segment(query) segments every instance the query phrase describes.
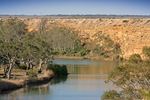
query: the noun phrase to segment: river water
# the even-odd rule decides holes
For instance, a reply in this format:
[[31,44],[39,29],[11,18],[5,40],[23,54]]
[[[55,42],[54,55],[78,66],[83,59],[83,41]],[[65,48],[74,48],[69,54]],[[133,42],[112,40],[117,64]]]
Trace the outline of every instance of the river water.
[[110,83],[106,84],[105,82],[107,78],[108,73],[116,66],[118,65],[118,62],[110,61],[101,61],[82,59],[83,60],[77,59],[62,59],[58,58],[60,59],[55,59],[55,62],[58,64],[63,64],[67,65],[67,67],[69,74],[67,77],[63,77],[58,79],[53,79],[50,83],[38,86],[32,86],[9,92],[9,93],[4,94],[0,94],[0,100],[100,100],[100,98],[103,92],[107,90],[112,89],[119,90]]

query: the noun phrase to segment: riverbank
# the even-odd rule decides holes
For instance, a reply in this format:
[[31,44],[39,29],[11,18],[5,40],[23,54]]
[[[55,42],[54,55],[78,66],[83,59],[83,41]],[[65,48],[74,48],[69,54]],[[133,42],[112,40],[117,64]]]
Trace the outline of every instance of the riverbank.
[[50,80],[54,77],[52,76],[48,77],[42,77],[38,79],[28,79],[22,80],[24,79],[18,80],[12,80],[4,79],[0,80],[0,92],[6,92],[4,91],[14,90],[25,87],[29,85],[38,85],[46,83],[50,81],[52,81]]
[[59,55],[58,55],[53,58],[61,58],[74,59],[84,59],[84,57],[72,56]]
[[68,56],[62,55],[58,55],[53,58],[59,58],[72,59],[84,59],[95,60],[99,60],[110,61],[114,61],[114,59],[112,58],[106,58],[99,56],[82,56],[84,57],[78,56]]
[[1,79],[0,82],[0,93],[2,92],[11,91],[9,90],[14,90],[25,87],[31,85],[38,85],[47,83],[53,79],[54,75],[50,74],[52,75],[46,76],[44,74],[42,75],[41,75],[37,78],[31,78],[17,79],[10,79],[12,80],[5,79]]

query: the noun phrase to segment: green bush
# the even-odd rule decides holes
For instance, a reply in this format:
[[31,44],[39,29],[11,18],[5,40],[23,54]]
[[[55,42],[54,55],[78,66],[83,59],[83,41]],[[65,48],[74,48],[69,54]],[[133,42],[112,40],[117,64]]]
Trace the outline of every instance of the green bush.
[[59,54],[64,55],[66,54],[66,51],[59,51]]
[[31,78],[36,78],[37,76],[36,72],[34,70],[30,69],[29,71],[28,69],[28,76]]
[[74,56],[75,55],[75,51],[73,50],[69,51],[67,51],[66,55],[69,56]]
[[113,90],[108,90],[110,91],[106,91],[102,94],[101,99],[102,100],[121,100],[120,95],[117,91]]
[[104,58],[106,58],[111,57],[107,54],[104,54]]
[[129,58],[129,60],[128,61],[132,63],[137,63],[142,62],[141,56],[138,54],[132,54]]
[[80,52],[80,55],[83,56],[84,56],[90,52],[92,50],[82,50],[84,51]]
[[143,96],[145,100],[150,100],[150,90],[141,90],[142,94],[142,96]]
[[104,52],[100,52],[99,55],[104,55],[105,53]]
[[20,65],[16,65],[15,69],[21,69],[26,70],[27,66],[24,64],[18,64]]
[[53,71],[55,75],[55,76],[59,77],[64,75],[68,75],[68,73],[66,65],[62,65],[54,64],[50,64],[48,67],[48,69]]
[[59,53],[60,52],[56,50],[52,50],[51,54],[58,55]]
[[146,58],[147,56],[150,60],[150,46],[148,47],[149,46],[144,46],[143,49],[143,51],[142,51]]
[[120,57],[120,61],[123,61],[123,57]]
[[129,21],[127,20],[123,20],[123,23],[127,23]]

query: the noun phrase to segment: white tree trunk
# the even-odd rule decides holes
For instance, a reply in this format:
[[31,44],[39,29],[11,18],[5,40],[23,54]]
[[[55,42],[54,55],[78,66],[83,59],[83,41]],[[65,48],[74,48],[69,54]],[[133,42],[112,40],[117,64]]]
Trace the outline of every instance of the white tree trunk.
[[43,64],[43,60],[41,59],[40,58],[39,69],[38,73],[41,73],[42,72]]

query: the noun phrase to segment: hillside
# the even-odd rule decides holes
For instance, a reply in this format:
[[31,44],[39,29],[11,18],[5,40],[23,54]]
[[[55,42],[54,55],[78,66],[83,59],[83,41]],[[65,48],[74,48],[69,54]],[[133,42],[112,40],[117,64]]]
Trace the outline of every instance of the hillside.
[[[128,58],[130,55],[134,53],[141,54],[143,46],[150,46],[150,18],[95,18],[91,19],[87,18],[86,19],[82,18],[78,19],[72,18],[48,18],[47,23],[47,27],[50,28],[49,25],[50,24],[57,23],[57,25],[64,26],[68,28],[72,28],[77,31],[79,31],[79,34],[78,34],[81,38],[85,38],[86,41],[82,41],[85,42],[89,42],[89,41],[94,39],[93,36],[98,33],[97,32],[101,31],[105,36],[111,38],[115,43],[119,43],[121,47],[122,54],[124,58]],[[40,22],[40,18],[33,17],[31,18],[20,18],[29,26],[27,27],[29,31],[33,31],[37,29],[37,27]]]

